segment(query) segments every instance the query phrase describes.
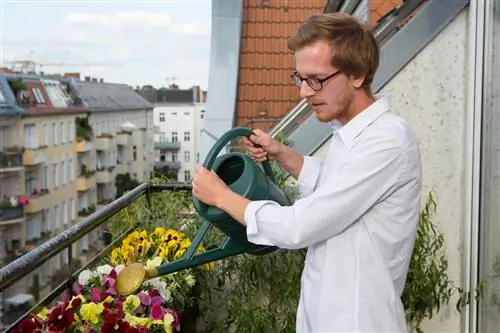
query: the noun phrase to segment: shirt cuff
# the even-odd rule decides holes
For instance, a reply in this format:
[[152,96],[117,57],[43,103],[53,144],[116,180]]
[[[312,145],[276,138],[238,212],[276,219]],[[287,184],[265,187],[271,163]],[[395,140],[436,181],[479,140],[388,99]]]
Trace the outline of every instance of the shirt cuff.
[[319,178],[321,174],[322,166],[322,162],[318,158],[310,156],[304,156],[303,165],[298,177],[297,182],[299,193],[301,197],[305,197],[310,195],[313,193]]
[[246,208],[244,214],[244,220],[246,227],[247,238],[249,242],[259,245],[270,245],[274,246],[273,242],[260,235],[259,234],[259,230],[256,216],[259,209],[270,202],[267,201],[254,201],[249,203]]

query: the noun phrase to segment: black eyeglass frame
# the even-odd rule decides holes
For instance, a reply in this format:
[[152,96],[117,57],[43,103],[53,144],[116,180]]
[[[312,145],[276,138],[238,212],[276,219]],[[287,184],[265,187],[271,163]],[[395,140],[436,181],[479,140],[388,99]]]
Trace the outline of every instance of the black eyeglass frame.
[[309,78],[300,76],[300,74],[296,71],[291,74],[291,77],[294,82],[295,85],[300,88],[302,84],[303,80],[304,82],[305,80],[309,87],[315,91],[319,91],[324,88],[323,87],[324,83],[330,79],[341,73],[340,69],[324,78],[320,79],[316,78]]

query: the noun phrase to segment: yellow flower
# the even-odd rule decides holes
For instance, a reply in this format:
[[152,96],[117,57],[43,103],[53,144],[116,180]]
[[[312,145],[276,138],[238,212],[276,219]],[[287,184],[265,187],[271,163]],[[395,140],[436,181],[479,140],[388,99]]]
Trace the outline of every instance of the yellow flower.
[[174,318],[171,313],[166,313],[164,316],[163,322],[164,324],[164,329],[166,333],[172,333],[173,329],[172,324],[174,322]]
[[215,267],[215,263],[213,262],[212,262],[205,264],[204,267],[206,270],[213,270]]
[[156,235],[160,237],[164,235],[165,231],[165,229],[160,227],[156,227],[154,233]]
[[154,257],[156,258],[147,260],[146,264],[146,268],[154,268],[158,266],[162,263],[162,259],[159,257]]
[[134,295],[130,295],[125,299],[124,306],[124,311],[130,313],[134,311],[138,308],[140,304],[140,300],[138,296]]
[[146,317],[144,318],[135,316],[129,313],[125,313],[125,320],[129,323],[134,326],[141,326],[145,327],[149,329],[150,327],[153,323],[152,319]]
[[100,319],[100,315],[105,307],[100,303],[98,304],[91,302],[92,303],[87,303],[82,305],[80,310],[80,314],[84,320],[88,322],[93,324],[97,324],[98,323]]
[[47,308],[45,307],[36,315],[40,318],[45,321],[46,320],[48,319],[48,314],[49,312]]
[[80,293],[79,295],[73,296],[68,305],[66,309],[67,310],[72,308],[72,304],[73,300],[76,300],[74,299],[78,298],[80,299],[82,304],[86,302],[85,296],[84,298]]

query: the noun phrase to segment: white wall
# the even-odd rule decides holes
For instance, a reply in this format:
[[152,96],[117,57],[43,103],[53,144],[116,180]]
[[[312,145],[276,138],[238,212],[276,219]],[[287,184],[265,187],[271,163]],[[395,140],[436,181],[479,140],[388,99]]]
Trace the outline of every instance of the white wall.
[[[197,163],[200,150],[201,132],[203,128],[204,121],[202,115],[206,105],[203,103],[177,105],[160,104],[154,108],[154,124],[156,131],[153,141],[160,141],[165,140],[171,142],[173,132],[177,133],[177,141],[180,142],[180,149],[176,152],[166,151],[166,159],[171,161],[172,154],[177,154],[176,160],[181,162],[181,166],[178,172],[178,181],[189,181],[186,177],[185,171],[189,171],[192,176],[196,162]],[[157,149],[154,154],[155,160],[159,160],[161,152]],[[189,133],[189,141],[185,140],[185,134]],[[163,113],[165,121],[159,121]],[[186,160],[187,155],[189,156],[189,160]]]

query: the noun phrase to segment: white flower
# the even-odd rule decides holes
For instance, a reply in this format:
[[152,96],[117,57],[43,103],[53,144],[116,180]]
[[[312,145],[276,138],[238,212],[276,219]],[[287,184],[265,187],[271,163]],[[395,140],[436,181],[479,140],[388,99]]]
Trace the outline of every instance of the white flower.
[[150,284],[153,288],[157,289],[161,297],[167,302],[171,300],[171,294],[169,290],[167,289],[167,285],[165,281],[162,280],[158,277],[152,279],[145,282],[145,284]]
[[106,275],[104,274],[109,275],[109,274],[113,268],[113,267],[107,264],[104,265],[100,266],[99,266],[96,271],[99,276]]
[[154,268],[158,266],[162,263],[162,261],[160,257],[156,257],[152,259],[148,259],[146,263],[146,268]]
[[195,285],[196,281],[193,275],[189,274],[190,275],[187,275],[185,279],[187,284],[191,287]]
[[121,265],[118,265],[114,268],[116,273],[119,274],[125,267],[126,266],[119,264]]
[[90,270],[86,269],[81,272],[78,277],[78,283],[83,286],[85,286],[93,276],[93,274]]

